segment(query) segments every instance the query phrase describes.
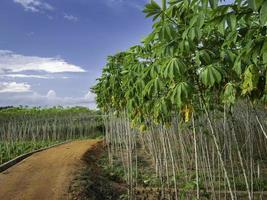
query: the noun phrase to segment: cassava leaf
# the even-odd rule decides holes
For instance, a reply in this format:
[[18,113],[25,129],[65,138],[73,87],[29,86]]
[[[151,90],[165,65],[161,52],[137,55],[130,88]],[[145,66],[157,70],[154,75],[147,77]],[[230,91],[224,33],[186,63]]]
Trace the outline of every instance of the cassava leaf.
[[167,78],[173,79],[175,77],[183,75],[183,74],[185,71],[186,66],[177,58],[173,58],[169,61],[168,61],[167,65],[164,71],[164,77]]
[[212,65],[207,66],[204,70],[200,73],[200,78],[202,82],[205,86],[211,87],[214,86],[215,83],[220,83],[222,78],[222,76],[218,69],[214,66]]
[[259,72],[258,68],[254,65],[251,65],[247,67],[244,73],[244,77],[243,82],[241,87],[242,89],[242,95],[246,95],[251,93],[251,92],[257,88],[257,86],[259,79]]
[[227,83],[225,87],[223,95],[223,99],[222,101],[224,104],[231,105],[235,103],[236,95],[236,89],[234,84],[232,83]]

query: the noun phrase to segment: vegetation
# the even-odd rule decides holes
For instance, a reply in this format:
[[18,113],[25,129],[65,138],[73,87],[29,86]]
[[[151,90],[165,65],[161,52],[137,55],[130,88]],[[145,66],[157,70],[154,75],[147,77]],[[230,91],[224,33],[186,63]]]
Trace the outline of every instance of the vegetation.
[[22,108],[24,107],[16,108],[11,107],[7,108],[2,108],[0,111],[0,164],[5,162],[22,154],[58,143],[70,140],[92,137],[96,137],[100,135],[102,130],[102,120],[99,112],[90,110],[82,107],[66,108],[59,107],[49,108]]
[[[142,173],[138,159],[138,148],[142,148],[152,159],[155,175],[159,179],[157,186],[161,190],[160,199],[170,199],[193,198],[180,191],[195,191],[194,199],[206,198],[211,199],[238,199],[245,193],[244,199],[265,198],[266,193],[267,141],[266,125],[267,86],[267,1],[259,0],[237,0],[227,6],[217,0],[162,0],[161,6],[152,0],[144,9],[145,13],[154,20],[153,31],[143,40],[141,45],[133,46],[129,50],[109,57],[97,84],[92,89],[97,95],[98,106],[108,115],[104,120],[106,131],[106,140],[108,147],[110,165],[114,164],[114,158],[120,159],[128,185],[128,198],[134,198],[139,185],[138,178]],[[170,188],[174,190],[174,197],[169,192]]]

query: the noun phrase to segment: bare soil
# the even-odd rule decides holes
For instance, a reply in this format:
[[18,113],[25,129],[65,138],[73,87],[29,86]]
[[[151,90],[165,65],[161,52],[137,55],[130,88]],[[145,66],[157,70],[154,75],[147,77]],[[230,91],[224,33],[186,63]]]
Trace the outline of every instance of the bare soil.
[[0,174],[0,199],[3,200],[66,200],[72,198],[69,192],[69,188],[72,181],[82,169],[86,166],[86,162],[83,158],[87,151],[102,141],[96,140],[83,140],[81,141],[75,141],[52,148],[35,154]]

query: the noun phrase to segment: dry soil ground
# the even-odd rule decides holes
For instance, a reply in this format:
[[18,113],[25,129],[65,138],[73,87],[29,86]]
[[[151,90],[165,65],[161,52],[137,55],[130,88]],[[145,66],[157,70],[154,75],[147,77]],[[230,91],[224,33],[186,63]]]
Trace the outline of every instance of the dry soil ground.
[[100,141],[98,140],[84,140],[80,141],[75,141],[52,148],[35,154],[31,156],[0,174],[0,200],[65,200],[69,199],[68,190],[72,180],[80,169],[82,169],[86,162],[82,160],[84,154]]

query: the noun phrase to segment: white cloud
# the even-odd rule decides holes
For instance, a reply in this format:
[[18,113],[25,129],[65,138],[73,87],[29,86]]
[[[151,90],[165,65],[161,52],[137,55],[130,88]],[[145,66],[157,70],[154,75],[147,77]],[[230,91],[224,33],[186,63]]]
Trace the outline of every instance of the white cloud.
[[3,74],[5,75],[0,75],[0,78],[6,77],[11,78],[32,78],[45,79],[49,79],[53,78],[46,75],[35,75],[19,74]]
[[14,53],[14,52],[6,50],[0,50],[0,73],[6,72],[19,73],[17,72],[28,71],[43,71],[49,73],[75,72],[85,72],[85,70],[78,66],[68,63],[64,60],[60,58],[43,57],[31,56],[26,56]]
[[42,75],[26,74],[1,74],[0,72],[0,78],[28,78],[43,79],[54,79],[58,78],[63,79],[69,79],[69,77],[64,76],[56,77],[48,75]]
[[38,12],[46,10],[50,11],[54,10],[54,7],[44,1],[40,0],[14,0],[14,2],[19,4],[26,10],[24,11]]
[[46,96],[48,99],[53,99],[57,97],[56,92],[53,90],[49,90]]
[[0,106],[11,106],[9,105],[17,106],[21,105],[36,106],[49,106],[47,107],[56,106],[83,106],[88,107],[94,109],[96,108],[96,105],[94,95],[90,92],[81,97],[59,97],[54,90],[49,90],[46,95],[41,95],[35,92],[34,93],[16,94],[10,94],[0,93]]
[[77,20],[78,22],[78,17],[72,15],[64,14],[64,18],[70,21],[76,22]]
[[84,96],[85,99],[91,101],[95,101],[95,99],[96,95],[90,91]]
[[20,93],[27,92],[31,91],[31,86],[29,84],[25,83],[8,82],[0,82],[0,93]]

